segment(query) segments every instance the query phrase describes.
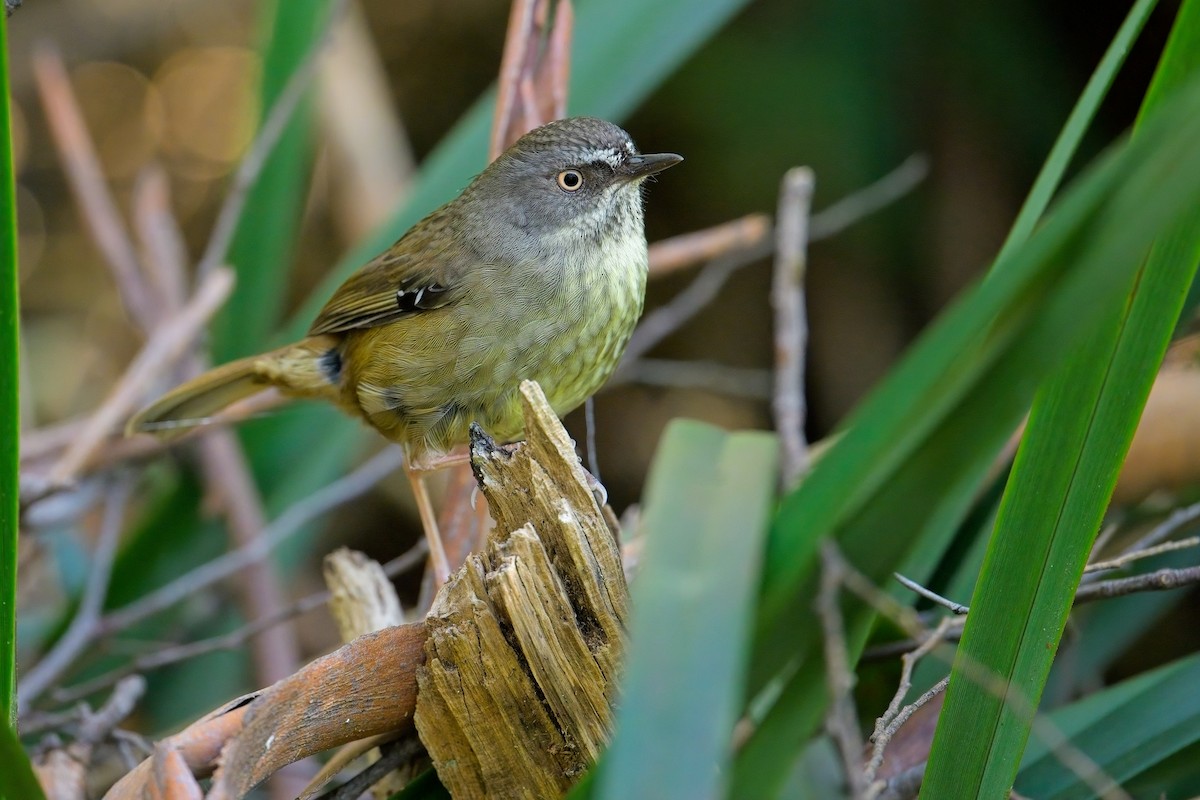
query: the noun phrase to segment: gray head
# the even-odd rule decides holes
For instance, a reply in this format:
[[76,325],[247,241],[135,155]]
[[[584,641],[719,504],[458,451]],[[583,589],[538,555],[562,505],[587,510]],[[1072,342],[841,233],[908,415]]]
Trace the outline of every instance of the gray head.
[[592,117],[574,117],[551,122],[524,135],[489,166],[470,188],[463,198],[485,203],[494,221],[503,221],[531,235],[565,235],[577,241],[601,237],[618,232],[643,236],[641,186],[645,179],[683,160],[676,154],[641,155],[627,132],[614,124]]

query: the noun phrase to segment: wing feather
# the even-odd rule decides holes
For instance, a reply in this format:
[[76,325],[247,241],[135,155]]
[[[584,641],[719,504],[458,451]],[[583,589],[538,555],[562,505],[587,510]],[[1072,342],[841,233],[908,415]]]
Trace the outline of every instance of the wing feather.
[[342,284],[323,308],[310,328],[309,335],[341,333],[388,324],[409,315],[444,307],[458,300],[462,294],[461,276],[463,265],[461,255],[446,244],[456,241],[443,207],[418,224],[390,248],[369,262]]

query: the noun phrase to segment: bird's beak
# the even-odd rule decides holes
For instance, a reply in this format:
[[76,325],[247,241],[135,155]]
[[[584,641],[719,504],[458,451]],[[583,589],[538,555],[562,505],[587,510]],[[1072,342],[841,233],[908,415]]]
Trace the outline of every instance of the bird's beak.
[[625,162],[622,169],[628,179],[633,180],[639,180],[658,173],[683,161],[681,156],[671,153],[663,153],[659,154],[649,154],[630,157]]

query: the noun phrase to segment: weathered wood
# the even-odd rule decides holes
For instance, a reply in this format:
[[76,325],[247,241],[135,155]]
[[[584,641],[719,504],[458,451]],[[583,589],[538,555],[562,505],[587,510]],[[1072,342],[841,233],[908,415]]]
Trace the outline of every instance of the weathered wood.
[[602,750],[609,734],[624,641],[628,599],[619,548],[566,433],[535,383],[522,384],[527,442],[501,448],[476,429],[472,436],[472,467],[497,525],[484,551],[471,557],[440,591],[427,618],[426,665],[418,671],[417,728],[442,781],[456,800],[479,798],[548,798],[561,796]]

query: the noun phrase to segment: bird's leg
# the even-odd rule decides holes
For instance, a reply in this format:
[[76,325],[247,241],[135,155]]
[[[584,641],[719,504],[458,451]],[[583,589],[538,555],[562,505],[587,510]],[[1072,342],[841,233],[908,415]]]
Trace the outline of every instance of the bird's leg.
[[429,548],[434,577],[435,586],[440,587],[448,580],[451,570],[439,529],[437,518],[425,479],[427,473],[434,472],[464,463],[470,460],[467,454],[447,454],[428,459],[406,458],[405,469],[413,490],[415,500]]

